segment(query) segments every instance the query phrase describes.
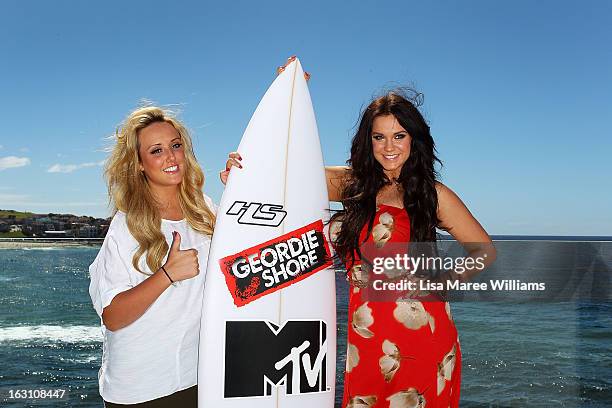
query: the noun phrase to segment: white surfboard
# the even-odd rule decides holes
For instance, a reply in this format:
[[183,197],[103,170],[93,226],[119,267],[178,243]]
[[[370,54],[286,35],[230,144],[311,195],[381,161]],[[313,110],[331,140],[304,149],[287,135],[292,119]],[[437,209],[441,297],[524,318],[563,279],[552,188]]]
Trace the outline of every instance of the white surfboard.
[[322,155],[312,103],[300,62],[296,59],[273,82],[252,116],[237,151],[243,156],[243,169],[232,168],[220,205],[208,263],[202,317],[198,378],[200,407],[304,408],[309,407],[334,407],[336,348],[335,281],[327,242],[321,230],[329,215],[329,208]]

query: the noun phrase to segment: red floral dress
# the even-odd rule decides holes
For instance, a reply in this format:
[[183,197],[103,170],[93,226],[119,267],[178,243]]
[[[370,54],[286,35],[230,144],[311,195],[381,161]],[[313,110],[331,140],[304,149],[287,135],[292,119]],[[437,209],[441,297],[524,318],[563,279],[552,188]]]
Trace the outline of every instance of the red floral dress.
[[[349,271],[350,293],[349,298],[347,356],[343,402],[344,408],[388,407],[392,408],[455,407],[459,405],[461,367],[461,354],[457,331],[450,312],[449,304],[432,295],[410,299],[380,301],[369,299],[355,277],[361,266],[357,265]],[[377,210],[373,230],[368,239],[382,249],[388,242],[410,242],[410,224],[408,216],[404,209],[380,204]],[[365,239],[365,228],[361,237]]]

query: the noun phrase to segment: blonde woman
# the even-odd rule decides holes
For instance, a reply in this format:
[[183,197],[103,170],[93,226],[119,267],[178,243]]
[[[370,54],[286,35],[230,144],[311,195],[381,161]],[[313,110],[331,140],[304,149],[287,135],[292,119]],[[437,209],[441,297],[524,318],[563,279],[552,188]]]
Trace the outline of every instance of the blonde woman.
[[204,175],[194,155],[187,129],[168,112],[156,107],[143,107],[129,115],[116,135],[116,142],[106,165],[105,172],[110,197],[115,213],[100,251],[90,268],[91,281],[89,290],[95,310],[101,318],[104,339],[102,363],[99,375],[99,391],[107,407],[134,405],[141,407],[197,406],[197,354],[204,275],[215,217],[212,201],[202,193]]

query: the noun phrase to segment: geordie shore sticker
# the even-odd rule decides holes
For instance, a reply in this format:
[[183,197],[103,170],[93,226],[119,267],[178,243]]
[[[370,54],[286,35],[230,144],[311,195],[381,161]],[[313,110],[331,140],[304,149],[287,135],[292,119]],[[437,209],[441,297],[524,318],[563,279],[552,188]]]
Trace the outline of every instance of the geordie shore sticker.
[[234,300],[235,305],[239,307],[247,304],[258,298],[300,281],[332,264],[327,243],[323,231],[323,224],[321,219],[310,224],[281,236],[226,257],[219,260],[219,264],[226,280],[227,286]]

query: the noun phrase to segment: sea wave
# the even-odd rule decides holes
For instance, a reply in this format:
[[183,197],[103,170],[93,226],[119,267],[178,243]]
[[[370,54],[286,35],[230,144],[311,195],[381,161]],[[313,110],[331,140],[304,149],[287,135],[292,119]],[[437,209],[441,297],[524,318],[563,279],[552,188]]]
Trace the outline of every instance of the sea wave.
[[99,342],[103,341],[100,326],[84,326],[80,325],[70,326],[48,325],[37,325],[35,326],[22,326],[6,327],[0,328],[0,343],[16,341],[29,342],[53,342],[76,343]]

